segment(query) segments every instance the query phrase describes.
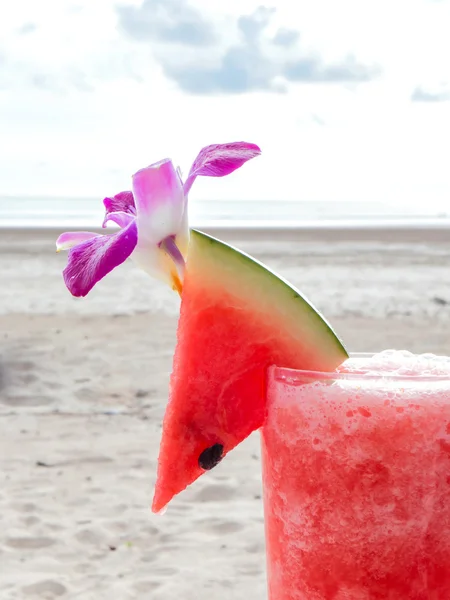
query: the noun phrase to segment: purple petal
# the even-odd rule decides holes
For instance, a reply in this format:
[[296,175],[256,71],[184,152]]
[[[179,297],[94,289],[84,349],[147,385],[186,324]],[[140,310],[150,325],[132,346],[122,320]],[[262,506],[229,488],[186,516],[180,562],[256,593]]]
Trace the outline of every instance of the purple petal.
[[184,185],[184,194],[188,194],[196,177],[201,176],[221,177],[229,174],[241,167],[244,163],[253,158],[261,154],[261,150],[257,145],[244,142],[234,142],[232,143],[211,145],[203,148],[198,155],[191,168],[187,179]]
[[88,240],[98,235],[97,233],[87,232],[66,232],[59,236],[56,242],[56,246],[57,252],[63,250],[67,250]]
[[107,222],[111,220],[117,224],[122,228],[130,223],[131,219],[126,217],[125,215],[132,217],[136,217],[136,209],[132,192],[130,191],[122,191],[111,198],[109,197],[104,198],[103,202],[106,212],[102,227],[106,227]]
[[131,191],[122,191],[111,198],[109,197],[104,198],[103,203],[105,207],[107,213],[118,212],[123,212],[132,214],[136,214],[135,205],[133,195]]
[[97,235],[72,248],[68,255],[68,263],[63,272],[64,279],[67,287],[72,294],[77,297],[87,295],[94,285],[112,270],[126,260],[133,251],[137,243],[137,231],[136,222],[132,221],[126,228],[113,235]]
[[139,244],[143,243],[158,244],[167,237],[177,235],[183,222],[183,217],[185,209],[185,200],[181,180],[172,163],[168,158],[161,161],[139,171],[133,175],[133,193],[136,205],[138,227],[139,231]]
[[115,212],[107,212],[103,222],[102,227],[105,228],[108,222],[111,221],[117,224],[121,228],[123,228],[130,224],[136,217],[135,215],[126,212],[120,211]]

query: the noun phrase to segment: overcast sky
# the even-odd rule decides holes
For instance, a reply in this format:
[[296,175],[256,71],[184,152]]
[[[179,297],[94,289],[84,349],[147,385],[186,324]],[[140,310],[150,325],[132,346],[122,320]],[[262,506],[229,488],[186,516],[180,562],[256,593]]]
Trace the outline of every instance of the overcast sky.
[[210,143],[243,140],[259,143],[264,154],[233,175],[220,181],[203,178],[193,190],[198,199],[242,199],[358,200],[450,206],[450,0],[316,0],[309,2],[279,0],[263,5],[252,0],[122,0],[14,0],[0,5],[0,194],[35,194],[103,196],[130,187],[130,175],[141,167],[168,156],[186,172],[201,147]]

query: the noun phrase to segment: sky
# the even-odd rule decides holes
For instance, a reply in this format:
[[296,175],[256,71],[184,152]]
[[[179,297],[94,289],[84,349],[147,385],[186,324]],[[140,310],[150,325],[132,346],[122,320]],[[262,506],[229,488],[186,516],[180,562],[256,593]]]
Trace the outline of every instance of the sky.
[[199,178],[192,193],[200,199],[367,201],[448,208],[450,199],[450,0],[317,0],[313,2],[233,0],[13,0],[0,6],[0,195],[105,196],[130,188],[131,176],[137,169],[169,156],[186,174],[198,151],[206,144],[242,140],[258,143],[263,154],[232,175],[221,180]]

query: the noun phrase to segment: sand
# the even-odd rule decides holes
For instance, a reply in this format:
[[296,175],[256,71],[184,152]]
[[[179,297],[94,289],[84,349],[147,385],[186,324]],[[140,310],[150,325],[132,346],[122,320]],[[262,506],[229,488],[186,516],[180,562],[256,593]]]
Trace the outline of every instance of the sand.
[[[113,273],[86,299],[73,299],[65,289],[60,274],[66,257],[54,254],[55,231],[0,231],[0,481],[0,600],[67,599],[244,600],[265,598],[265,569],[259,445],[258,434],[252,436],[217,467],[175,500],[164,515],[152,515],[149,509],[163,412],[174,344],[178,301],[174,294],[127,263]],[[366,231],[220,232],[297,284],[332,323],[352,351],[376,350],[391,347],[450,354],[450,232],[429,230]]]

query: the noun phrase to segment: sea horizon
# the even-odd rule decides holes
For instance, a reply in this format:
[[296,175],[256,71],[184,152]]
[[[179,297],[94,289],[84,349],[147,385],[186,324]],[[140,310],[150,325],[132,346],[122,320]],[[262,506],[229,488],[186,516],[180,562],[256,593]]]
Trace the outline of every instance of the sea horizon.
[[[336,228],[429,227],[450,228],[450,214],[431,207],[414,207],[390,204],[382,202],[265,200],[195,200],[189,200],[190,221],[191,227],[232,229],[248,228],[252,229],[267,228],[286,229],[299,228]],[[0,195],[0,229],[92,228],[97,229],[101,227],[104,214],[102,202],[97,198],[61,198],[45,196],[26,196]]]

